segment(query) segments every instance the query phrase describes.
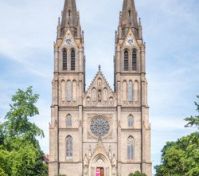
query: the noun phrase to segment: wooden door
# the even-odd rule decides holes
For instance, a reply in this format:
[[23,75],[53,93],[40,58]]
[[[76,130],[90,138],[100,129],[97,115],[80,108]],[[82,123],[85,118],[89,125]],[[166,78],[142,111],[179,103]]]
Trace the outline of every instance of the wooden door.
[[104,168],[100,168],[100,176],[104,176]]

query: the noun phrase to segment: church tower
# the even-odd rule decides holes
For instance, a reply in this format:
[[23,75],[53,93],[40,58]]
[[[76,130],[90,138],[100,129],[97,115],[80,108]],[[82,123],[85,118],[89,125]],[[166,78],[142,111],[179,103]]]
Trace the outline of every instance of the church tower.
[[[142,37],[142,30],[141,19],[138,20],[134,0],[124,0],[122,12],[120,12],[119,24],[118,29],[116,33],[115,40],[114,75],[115,76],[114,83],[114,87],[116,92],[117,98],[117,106],[119,127],[118,128],[118,151],[123,151],[123,145],[127,145],[128,147],[126,156],[124,153],[126,153],[125,151],[119,152],[118,159],[118,169],[120,169],[121,174],[126,171],[131,169],[135,170],[135,169],[147,174],[149,176],[151,175],[151,138],[151,130],[149,120],[149,108],[147,102],[147,84],[145,66],[145,44]],[[131,154],[130,149],[131,142],[134,145],[133,150],[133,154]]]
[[137,171],[148,174],[146,176],[151,176],[151,153],[150,144],[151,132],[149,120],[149,108],[147,102],[147,84],[145,66],[145,46],[142,36],[142,28],[140,20],[138,20],[134,0],[123,0],[123,8],[120,16],[118,29],[116,33],[115,40],[114,73],[114,91],[109,85],[100,67],[90,85],[85,90],[85,67],[84,44],[84,38],[80,23],[80,19],[75,0],[65,0],[64,8],[61,19],[58,20],[57,33],[57,38],[54,47],[54,75],[52,83],[52,94],[51,121],[49,126],[50,138],[49,176],[129,176],[130,173]]
[[51,121],[49,129],[50,135],[50,141],[49,176],[57,176],[63,173],[68,172],[72,174],[75,169],[76,175],[81,175],[82,171],[82,129],[81,125],[82,119],[82,99],[85,87],[85,67],[84,44],[84,38],[82,30],[81,30],[79,13],[76,8],[76,4],[75,0],[65,0],[64,9],[62,13],[62,18],[58,20],[57,33],[57,38],[54,44],[54,75],[52,83],[52,96],[51,117]]

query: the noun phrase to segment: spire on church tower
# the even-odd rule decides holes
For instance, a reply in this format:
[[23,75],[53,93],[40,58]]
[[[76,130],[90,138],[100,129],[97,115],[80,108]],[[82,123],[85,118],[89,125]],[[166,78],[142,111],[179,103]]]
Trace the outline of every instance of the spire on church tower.
[[79,38],[81,37],[81,28],[80,23],[79,12],[77,10],[76,5],[76,1],[74,0],[65,0],[64,9],[62,12],[62,18],[60,26],[60,36],[58,37],[63,37],[68,29],[70,30],[74,37]]
[[134,0],[124,0],[123,3],[123,8],[121,13],[120,14],[120,22],[119,26],[121,30],[122,36],[123,37],[125,37],[129,29],[131,28],[134,33],[134,34],[137,38],[139,33],[139,28],[137,14],[135,6],[135,4]]

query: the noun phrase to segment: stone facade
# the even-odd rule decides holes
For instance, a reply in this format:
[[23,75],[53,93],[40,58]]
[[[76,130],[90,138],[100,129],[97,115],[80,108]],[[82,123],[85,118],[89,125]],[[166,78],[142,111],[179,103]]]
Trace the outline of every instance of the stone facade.
[[57,31],[57,39],[54,45],[54,77],[52,83],[52,111],[51,122],[49,127],[50,137],[49,176],[56,176],[60,175],[71,176],[128,176],[129,174],[138,170],[151,176],[151,130],[149,120],[149,110],[147,102],[147,81],[145,75],[145,45],[142,38],[142,28],[140,20],[137,20],[137,14],[135,8],[134,0],[124,0],[118,28],[115,39],[114,76],[114,90],[112,90],[101,71],[100,67],[95,77],[87,90],[85,90],[85,66],[84,43],[84,36],[80,26],[79,13],[76,8],[76,4],[75,0],[65,0],[64,10],[58,24]]

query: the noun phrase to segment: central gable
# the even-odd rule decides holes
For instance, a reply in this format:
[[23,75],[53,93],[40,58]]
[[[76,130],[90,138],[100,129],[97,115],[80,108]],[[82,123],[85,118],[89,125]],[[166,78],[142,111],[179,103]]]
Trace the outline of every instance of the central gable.
[[84,101],[84,105],[87,106],[113,106],[115,103],[116,98],[115,97],[115,93],[113,92],[105,78],[100,69],[99,70],[95,77],[91,83],[88,89],[85,94]]

